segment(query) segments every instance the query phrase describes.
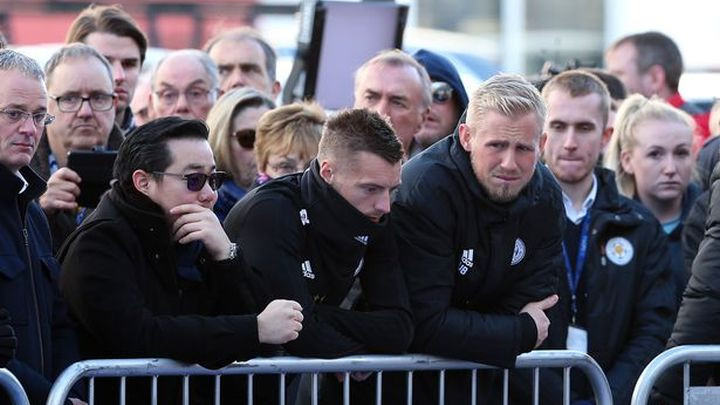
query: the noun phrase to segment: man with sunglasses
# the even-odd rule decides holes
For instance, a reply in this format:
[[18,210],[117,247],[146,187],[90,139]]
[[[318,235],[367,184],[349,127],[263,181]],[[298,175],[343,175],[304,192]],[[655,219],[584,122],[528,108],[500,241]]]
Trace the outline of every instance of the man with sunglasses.
[[[47,112],[48,98],[42,69],[30,58],[11,50],[0,50],[0,289],[0,334],[0,367],[6,367],[18,378],[33,405],[44,404],[54,379],[64,369],[78,359],[75,337],[56,283],[59,267],[51,248],[50,233],[45,215],[35,200],[44,190],[45,182],[28,166],[38,145],[44,128],[53,122],[54,117]],[[0,404],[10,403],[7,395],[0,389]]]
[[117,149],[124,137],[114,122],[115,114],[116,96],[113,92],[112,70],[106,59],[90,46],[78,43],[63,46],[52,56],[45,67],[49,97],[48,111],[56,117],[54,125],[46,127],[31,165],[42,177],[47,179],[47,191],[38,199],[49,220],[53,241],[53,251],[57,251],[67,237],[87,215],[88,209],[80,206],[77,202],[82,181],[78,173],[67,167],[67,156],[71,151]]
[[467,107],[468,97],[458,72],[451,62],[447,58],[422,48],[412,55],[426,70],[432,82],[432,105],[420,131],[415,134],[415,141],[424,149],[453,132],[462,114]]
[[[214,368],[256,356],[261,343],[281,344],[297,338],[303,318],[299,303],[286,300],[273,300],[258,314],[248,314],[251,309],[244,286],[245,274],[243,255],[237,244],[231,243],[212,210],[224,173],[216,171],[214,158],[207,139],[208,129],[202,121],[167,117],[152,121],[134,130],[120,148],[114,168],[116,181],[95,210],[70,238],[59,254],[63,269],[60,285],[78,329],[82,358],[115,358],[166,357]],[[151,381],[128,382],[127,403],[146,403]],[[98,403],[115,403],[117,383],[96,381],[96,398]],[[160,403],[178,403],[178,384],[160,385]]]

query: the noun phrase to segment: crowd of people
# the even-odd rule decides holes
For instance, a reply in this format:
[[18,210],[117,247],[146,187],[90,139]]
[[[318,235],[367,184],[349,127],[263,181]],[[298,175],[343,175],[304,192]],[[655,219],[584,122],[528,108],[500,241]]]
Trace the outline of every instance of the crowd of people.
[[[658,32],[634,33],[615,42],[605,53],[605,69],[570,69],[533,80],[514,74],[496,74],[468,93],[451,61],[431,51],[384,50],[359,67],[354,78],[354,106],[331,113],[313,101],[277,106],[276,52],[254,29],[243,27],[217,34],[203,49],[172,50],[145,79],[140,75],[148,45],[145,34],[121,7],[90,5],[73,21],[63,45],[42,69],[34,60],[10,49],[0,49],[0,363],[18,377],[34,405],[44,404],[55,377],[77,360],[164,357],[214,368],[259,356],[285,355],[330,358],[359,354],[423,353],[513,369],[517,355],[537,349],[571,349],[592,355],[607,376],[615,404],[628,405],[636,380],[647,363],[669,346],[720,342],[713,322],[720,306],[717,264],[720,141],[716,142],[720,118],[684,100],[677,90],[683,67],[680,51],[672,39]],[[478,371],[475,385],[467,372],[446,372],[444,387],[446,403],[467,404],[474,385],[479,403],[497,403],[504,390],[497,371]],[[681,404],[682,371],[672,370],[654,387],[655,404]],[[561,370],[541,371],[540,404],[562,404]],[[511,370],[510,404],[532,403],[532,375],[521,370]],[[352,403],[374,403],[376,379],[369,373],[351,373]],[[413,387],[415,404],[437,403],[438,376],[420,371]],[[336,404],[342,399],[344,375],[324,375],[320,382],[320,404]],[[298,375],[287,379],[288,403],[308,404],[311,382]],[[404,378],[387,373],[383,393],[386,403],[405,403]],[[95,403],[118,403],[119,382],[106,378],[95,382]],[[129,403],[149,403],[151,381],[132,378],[124,395]],[[593,392],[581,375],[572,375],[571,404],[593,404]],[[95,171],[113,170],[109,188],[96,202],[87,196]],[[158,384],[160,403],[178,403],[181,381],[169,377]],[[275,403],[278,384],[258,375],[258,403]],[[114,157],[106,166],[82,171],[71,163],[81,155]],[[192,403],[209,403],[214,395],[209,380],[192,385]],[[222,386],[223,402],[245,397],[245,380]],[[707,365],[692,373],[695,385],[713,383],[716,370]],[[87,401],[87,387],[77,384],[67,402],[76,405]]]

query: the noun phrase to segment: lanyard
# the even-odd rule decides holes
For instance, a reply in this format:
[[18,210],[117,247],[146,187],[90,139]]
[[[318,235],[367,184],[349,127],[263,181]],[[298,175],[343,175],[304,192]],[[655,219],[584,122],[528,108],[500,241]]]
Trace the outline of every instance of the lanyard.
[[575,320],[577,312],[577,300],[576,295],[578,287],[584,267],[584,263],[586,259],[588,246],[590,221],[590,211],[588,210],[581,224],[581,231],[577,254],[577,258],[574,270],[571,266],[566,247],[565,242],[562,243],[563,253],[566,269],[566,273],[571,294],[571,316],[572,324],[575,324]]

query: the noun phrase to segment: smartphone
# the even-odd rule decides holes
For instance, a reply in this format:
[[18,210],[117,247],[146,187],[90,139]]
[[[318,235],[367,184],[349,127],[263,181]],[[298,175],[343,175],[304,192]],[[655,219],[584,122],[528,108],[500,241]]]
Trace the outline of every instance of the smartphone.
[[110,182],[113,177],[113,167],[117,155],[117,151],[71,151],[68,156],[67,166],[78,174],[82,180],[80,184],[80,194],[77,200],[78,206],[93,208],[97,206],[103,193],[110,188]]

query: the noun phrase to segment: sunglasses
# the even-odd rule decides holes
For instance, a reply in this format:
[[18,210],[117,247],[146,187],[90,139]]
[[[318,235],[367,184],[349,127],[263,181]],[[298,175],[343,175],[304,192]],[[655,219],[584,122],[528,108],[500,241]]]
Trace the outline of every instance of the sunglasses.
[[190,191],[197,192],[201,190],[207,182],[212,190],[215,191],[219,188],[227,177],[226,172],[218,171],[208,174],[197,172],[183,175],[182,174],[163,172],[153,172],[153,174],[158,175],[177,177],[187,182],[186,183],[187,189]]
[[241,147],[248,149],[253,149],[255,140],[255,129],[242,129],[235,131],[232,135],[236,140]]
[[445,103],[451,99],[453,95],[453,89],[448,83],[444,82],[432,82],[432,94],[433,102],[441,104]]

